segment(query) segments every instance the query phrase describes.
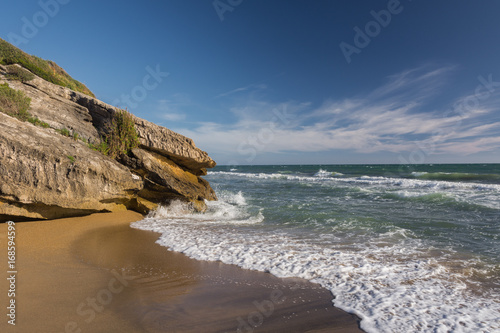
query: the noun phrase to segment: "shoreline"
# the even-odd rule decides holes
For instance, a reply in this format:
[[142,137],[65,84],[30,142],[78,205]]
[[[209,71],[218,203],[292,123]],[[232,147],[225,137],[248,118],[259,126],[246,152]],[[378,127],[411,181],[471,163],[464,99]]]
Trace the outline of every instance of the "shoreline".
[[[16,326],[9,325],[5,319],[0,325],[0,331],[13,332],[33,331],[47,332],[199,332],[201,327],[203,332],[361,332],[358,318],[334,307],[332,302],[333,296],[328,290],[304,280],[277,278],[268,273],[245,270],[236,266],[195,260],[156,244],[159,234],[131,228],[129,224],[144,217],[140,214],[128,211],[117,213],[102,213],[83,217],[46,221],[16,223],[17,266],[18,270],[16,300],[18,304]],[[2,304],[8,304],[6,278],[0,284]],[[0,238],[5,245],[7,224],[0,224]],[[1,266],[6,268],[6,259]]]

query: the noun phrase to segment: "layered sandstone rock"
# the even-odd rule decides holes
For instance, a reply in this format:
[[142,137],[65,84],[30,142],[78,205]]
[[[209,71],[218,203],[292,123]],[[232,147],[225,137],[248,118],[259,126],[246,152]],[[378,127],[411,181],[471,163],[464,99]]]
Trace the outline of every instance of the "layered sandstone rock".
[[[205,209],[205,200],[216,200],[215,193],[207,182],[199,176],[206,174],[206,168],[214,167],[215,163],[206,153],[195,146],[192,140],[172,131],[142,119],[134,117],[140,145],[129,154],[114,160],[89,148],[87,142],[97,143],[107,130],[116,108],[92,97],[56,85],[37,77],[25,83],[8,78],[9,67],[0,65],[0,84],[7,82],[10,87],[21,91],[31,99],[30,113],[49,124],[51,128],[38,127],[28,122],[23,122],[0,112],[0,220],[47,219],[82,215],[98,212],[131,209],[144,213],[172,200],[190,201],[197,210]],[[63,136],[55,129],[66,129],[85,141]]]

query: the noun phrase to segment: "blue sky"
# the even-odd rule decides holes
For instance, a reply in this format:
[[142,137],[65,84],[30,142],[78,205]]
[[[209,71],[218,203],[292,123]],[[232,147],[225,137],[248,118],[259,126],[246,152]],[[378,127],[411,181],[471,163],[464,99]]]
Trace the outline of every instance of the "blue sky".
[[244,0],[88,1],[68,0],[16,1],[5,0],[0,13],[0,37],[14,43],[26,52],[57,62],[75,78],[83,82],[103,101],[129,109],[134,114],[193,138],[197,146],[205,150],[221,165],[232,164],[457,163],[500,163],[500,2],[451,0],[442,1],[264,0]]

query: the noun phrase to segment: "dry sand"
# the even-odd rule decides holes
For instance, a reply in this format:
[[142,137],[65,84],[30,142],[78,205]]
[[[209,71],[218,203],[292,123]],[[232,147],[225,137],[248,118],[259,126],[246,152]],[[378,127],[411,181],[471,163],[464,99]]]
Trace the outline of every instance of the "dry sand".
[[[85,217],[38,222],[16,223],[16,326],[7,324],[9,283],[5,277],[0,282],[1,302],[3,311],[0,332],[180,332],[359,332],[357,318],[331,306],[331,292],[302,280],[280,279],[265,273],[244,270],[232,265],[194,260],[155,244],[158,234],[129,228],[130,222],[140,220],[142,215],[132,212],[97,214]],[[7,224],[0,224],[1,268],[7,278]]]

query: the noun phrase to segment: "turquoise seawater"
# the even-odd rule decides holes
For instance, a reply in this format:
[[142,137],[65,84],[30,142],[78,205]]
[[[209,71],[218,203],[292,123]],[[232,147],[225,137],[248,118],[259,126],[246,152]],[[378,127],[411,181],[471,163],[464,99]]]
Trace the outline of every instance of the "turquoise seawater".
[[361,316],[361,327],[370,332],[500,332],[500,164],[460,164],[455,165],[313,165],[215,167],[206,177],[221,200],[208,203],[208,211],[203,214],[191,213],[180,203],[160,209],[141,222],[134,223],[134,227],[163,232],[158,243],[201,260],[216,260],[285,277],[300,277],[319,283],[331,291],[334,305]]

